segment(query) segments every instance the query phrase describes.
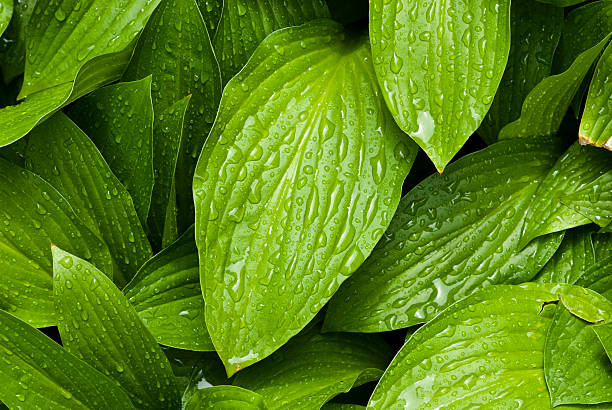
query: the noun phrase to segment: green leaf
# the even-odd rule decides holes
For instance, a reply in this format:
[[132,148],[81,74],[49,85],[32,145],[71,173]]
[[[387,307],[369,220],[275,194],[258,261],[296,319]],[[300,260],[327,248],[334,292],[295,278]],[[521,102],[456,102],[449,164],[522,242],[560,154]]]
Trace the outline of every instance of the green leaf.
[[212,410],[267,410],[266,406],[262,397],[256,393],[234,386],[216,386],[212,387],[206,388],[197,391],[186,404],[185,410],[211,409]]
[[562,234],[538,239],[524,249],[519,246],[522,221],[529,212],[531,198],[538,184],[551,168],[562,151],[552,139],[545,138],[534,141],[525,139],[499,142],[485,149],[464,157],[450,165],[444,174],[429,177],[404,196],[387,232],[367,260],[334,296],[327,311],[325,329],[332,330],[377,332],[403,328],[428,321],[447,306],[484,286],[495,284],[517,284],[532,279],[553,254],[561,242]]
[[537,0],[538,2],[553,5],[557,7],[567,7],[575,5],[582,3],[587,0]]
[[145,24],[150,15],[158,4],[160,0],[131,0],[127,1],[115,0],[63,0],[56,2],[38,1],[26,29],[27,40],[26,51],[27,55],[23,85],[20,94],[19,99],[46,89],[74,81],[83,65],[95,57],[118,52],[126,49]]
[[66,349],[116,381],[128,394],[137,408],[176,409],[180,404],[180,399],[175,383],[171,368],[161,349],[139,318],[137,313],[120,291],[104,274],[91,264],[64,251],[57,247],[53,247],[54,278],[53,283],[59,331]]
[[129,409],[133,407],[127,395],[109,379],[87,364],[78,359],[42,333],[0,309],[0,352],[2,356],[0,363],[0,375],[2,379],[0,386],[0,400],[12,408],[95,409]]
[[6,310],[33,326],[41,327],[54,325],[56,321],[52,298],[52,258],[50,250],[51,243],[62,246],[83,257],[88,259],[108,272],[112,272],[112,262],[107,246],[79,220],[66,200],[49,184],[34,174],[4,160],[0,159],[0,196],[2,203],[0,214],[0,308]]
[[232,384],[252,390],[263,397],[269,409],[320,409],[322,405],[340,393],[348,391],[352,388],[367,382],[378,380],[391,359],[393,353],[387,344],[378,335],[360,335],[340,333],[320,334],[320,326],[315,326],[307,332],[297,336],[267,359],[237,374]]
[[603,324],[590,327],[596,334],[602,344],[607,355],[610,360],[612,360],[612,324]]
[[495,142],[501,129],[507,124],[519,118],[523,102],[531,90],[541,81],[551,73],[553,56],[561,35],[564,16],[563,9],[547,5],[540,4],[529,1],[514,1],[511,6],[511,44],[508,62],[499,87],[491,106],[478,130],[478,134],[489,144]]
[[3,35],[4,46],[0,52],[0,63],[5,84],[10,83],[13,79],[23,73],[25,62],[25,30],[31,14],[36,4],[36,0],[27,0],[17,1],[9,0],[9,3],[14,3],[11,21]]
[[[154,111],[158,114],[164,113],[178,101],[191,93],[191,99],[185,115],[183,137],[177,162],[175,178],[179,221],[178,225],[179,233],[184,232],[193,222],[192,180],[198,156],[215,118],[221,94],[221,80],[219,68],[206,27],[195,0],[168,0],[161,3],[147,24],[140,37],[133,57],[123,79],[135,80],[153,74],[152,92]],[[161,117],[157,117],[154,127],[154,153],[165,148],[166,133],[158,133],[163,128],[158,123]],[[155,169],[159,171],[160,165],[158,159],[154,157]]]
[[218,26],[224,4],[224,0],[196,0],[196,2],[209,32],[213,36]]
[[0,0],[0,37],[7,28],[11,19],[13,12],[13,0]]
[[129,193],[113,174],[94,144],[67,116],[60,112],[33,130],[30,135],[26,158],[27,167],[53,185],[68,201],[77,215],[90,229],[101,237],[108,246],[117,268],[113,270],[113,279],[121,288],[134,276],[138,269],[152,254],[151,248],[137,215]]
[[[612,221],[612,169],[591,182],[583,185],[579,189],[572,193],[560,197],[561,203],[567,206],[576,212],[602,227],[609,226]],[[608,162],[612,158],[612,154],[607,154]]]
[[214,48],[219,60],[224,85],[242,69],[257,47],[267,35],[279,29],[292,26],[297,26],[315,19],[330,17],[329,11],[324,0],[265,0],[259,1],[225,0],[222,14],[214,41]]
[[104,157],[113,172],[130,193],[140,220],[144,226],[151,203],[151,198],[153,187],[153,156],[152,137],[153,111],[151,99],[151,77],[138,81],[114,84],[95,91],[90,95],[80,100],[69,108],[68,115],[93,141]]
[[354,404],[336,403],[328,403],[321,407],[322,410],[360,410],[365,409],[365,406],[358,405]]
[[204,302],[199,282],[199,260],[194,235],[194,231],[191,227],[177,241],[145,263],[132,280],[123,291],[126,296],[158,343],[177,348],[200,351],[214,350],[204,319]]
[[154,243],[165,247],[178,238],[178,227],[175,184],[175,177],[179,152],[183,135],[186,111],[190,100],[190,95],[174,104],[159,115],[155,125],[154,135],[161,138],[156,139],[154,156],[156,173],[155,178],[156,182],[153,190],[152,205],[149,217],[149,226]]
[[3,132],[0,136],[0,147],[10,144],[19,139],[62,107],[101,86],[119,79],[132,53],[132,49],[128,47],[123,51],[94,58],[84,65],[78,73],[75,81],[54,87],[32,94],[16,105],[0,108],[0,124],[3,124]]
[[552,306],[545,304],[556,299],[547,286],[531,284],[517,286],[501,285],[488,287],[454,304],[416,331],[395,357],[377,386],[367,408],[382,409],[401,406],[409,409],[424,408],[472,408],[476,406],[484,406],[488,408],[511,408],[518,403],[526,408],[543,409],[549,408],[549,399],[543,372],[544,347],[547,331],[551,322]]
[[605,173],[612,169],[612,153],[592,147],[582,147],[576,142],[562,155],[541,182],[534,193],[530,211],[525,217],[521,237],[521,248],[538,236],[587,224],[591,221],[579,213],[561,203],[560,198],[570,194],[592,182]]
[[386,102],[398,125],[414,139],[427,154],[440,173],[481,123],[492,102],[506,65],[510,47],[510,2],[497,0],[469,0],[456,5],[440,0],[425,1],[417,0],[408,7],[402,0],[370,0],[370,34],[375,68]]
[[539,83],[529,94],[524,101],[519,119],[505,126],[499,134],[499,139],[522,137],[538,137],[552,135],[558,130],[572,100],[589,70],[608,42],[612,34],[610,34],[597,44],[578,55],[569,68],[561,74],[548,77]]
[[199,389],[205,388],[220,384],[228,384],[228,382],[223,364],[218,357],[215,352],[200,352],[178,349],[167,347],[161,347],[169,361],[173,371],[179,391],[183,393],[183,404],[187,402],[193,393]]
[[537,282],[542,283],[574,283],[595,261],[594,247],[592,237],[594,231],[591,226],[586,226],[567,230],[559,248],[538,274]]
[[364,38],[345,40],[341,27],[330,20],[320,20],[298,27],[281,30],[269,36],[260,46],[242,71],[225,88],[216,122],[202,152],[194,181],[194,194],[196,201],[196,240],[200,254],[201,281],[206,303],[206,322],[217,351],[225,363],[229,375],[271,354],[308,323],[330,298],[342,282],[359,266],[381,236],[397,206],[402,184],[416,153],[415,147],[397,127],[379,95],[368,45]]
[[580,124],[579,137],[581,144],[588,144],[612,150],[612,82],[609,80],[612,75],[612,45],[608,45],[598,63],[590,86],[584,111]]

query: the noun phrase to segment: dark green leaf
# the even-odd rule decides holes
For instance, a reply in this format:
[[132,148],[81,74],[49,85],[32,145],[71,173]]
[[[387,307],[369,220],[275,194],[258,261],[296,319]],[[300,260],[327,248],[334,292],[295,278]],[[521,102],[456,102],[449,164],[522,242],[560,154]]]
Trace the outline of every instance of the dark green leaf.
[[232,384],[246,388],[260,394],[265,399],[268,409],[320,409],[322,405],[340,393],[348,391],[352,388],[367,382],[378,380],[392,357],[392,351],[380,337],[375,335],[360,335],[341,333],[320,334],[320,326],[315,326],[307,332],[297,336],[267,359],[237,374]]
[[216,348],[226,365],[229,375],[271,354],[308,323],[330,298],[338,287],[362,262],[386,229],[399,200],[402,183],[416,154],[415,147],[394,123],[381,98],[371,63],[369,48],[365,38],[345,40],[342,28],[331,20],[319,20],[299,27],[280,30],[266,38],[241,72],[226,86],[217,119],[200,157],[194,183],[197,214],[196,239],[200,253],[200,269],[206,304],[206,321]]
[[567,7],[582,3],[586,1],[587,0],[537,0],[538,2],[553,5],[557,7]]
[[123,291],[126,296],[158,343],[177,348],[200,351],[214,350],[204,319],[204,301],[199,282],[199,262],[193,228],[190,228],[174,243],[155,256],[146,263]]
[[328,403],[321,407],[322,410],[366,410],[365,406],[358,405],[354,404],[336,403]]
[[2,380],[0,384],[0,400],[12,408],[17,409],[26,408],[30,409],[41,408],[66,409],[129,409],[133,407],[127,395],[109,379],[87,364],[78,359],[42,333],[0,309],[0,376]]
[[[2,37],[4,44],[0,49],[0,65],[2,68],[2,72],[5,83],[10,83],[14,78],[23,73],[25,64],[25,29],[37,0],[23,0],[21,1],[14,1],[13,14],[9,25]],[[9,0],[12,4],[13,0]]]
[[55,306],[58,316],[58,326],[65,348],[117,382],[128,394],[137,408],[176,409],[180,404],[180,399],[171,368],[161,349],[139,318],[137,313],[120,291],[104,274],[91,264],[64,251],[57,247],[53,247],[54,269],[54,285]]
[[385,100],[398,125],[418,143],[441,172],[481,123],[492,102],[506,65],[510,47],[510,2],[497,0],[468,0],[459,4],[451,4],[441,0],[424,1],[418,0],[409,5],[400,0],[371,0],[369,25],[375,67]]
[[151,77],[136,81],[111,85],[98,90],[70,107],[68,115],[92,140],[101,152],[113,172],[130,193],[141,222],[145,223],[151,202],[153,186],[153,157],[152,136],[153,110],[151,100]]
[[139,268],[152,254],[151,248],[137,215],[129,193],[113,174],[94,144],[67,116],[60,112],[33,130],[30,135],[26,158],[27,167],[53,185],[68,201],[77,215],[90,229],[101,237],[108,246],[117,268],[113,270],[113,279],[121,288],[132,278]]
[[214,41],[214,49],[218,56],[224,84],[228,82],[235,74],[239,72],[265,37],[276,30],[291,26],[297,26],[309,21],[330,16],[327,6],[323,0],[263,0],[259,1],[225,0],[222,14]]
[[443,175],[432,175],[403,197],[388,231],[367,260],[334,297],[328,309],[325,325],[326,330],[339,330],[377,332],[403,328],[428,321],[446,307],[483,286],[502,283],[515,284],[532,279],[560,245],[562,235],[556,235],[538,239],[524,249],[519,246],[522,221],[529,212],[531,198],[538,184],[551,168],[562,151],[552,139],[546,138],[534,141],[525,139],[499,142],[481,151],[464,157],[450,165]]
[[107,247],[101,240],[81,222],[65,199],[51,185],[32,173],[0,159],[0,196],[2,205],[0,209],[0,287],[0,308],[8,311],[32,325],[40,327],[54,325],[56,321],[52,298],[52,258],[50,246],[54,243],[90,260],[108,272],[112,272],[112,260]]
[[213,36],[218,26],[224,4],[224,0],[196,0],[197,4],[205,22],[210,35]]
[[197,391],[186,404],[185,410],[197,410],[201,409],[222,410],[267,410],[266,406],[262,397],[256,393],[234,386],[215,386],[213,387],[205,388]]
[[161,347],[169,361],[173,371],[179,391],[183,394],[183,403],[187,402],[193,393],[199,389],[210,387],[214,385],[224,384],[228,384],[224,366],[218,357],[215,352],[200,352],[178,349],[167,347]]
[[529,1],[514,1],[511,6],[511,44],[508,63],[493,102],[477,133],[488,143],[495,142],[501,129],[507,124],[519,118],[523,102],[530,91],[541,81],[546,77],[550,75],[554,53],[560,38],[564,15],[563,9],[547,5],[540,4]]

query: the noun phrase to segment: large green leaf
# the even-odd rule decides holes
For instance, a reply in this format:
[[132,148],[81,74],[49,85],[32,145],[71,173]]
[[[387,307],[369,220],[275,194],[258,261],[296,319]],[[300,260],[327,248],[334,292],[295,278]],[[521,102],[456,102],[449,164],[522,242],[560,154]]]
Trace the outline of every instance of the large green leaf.
[[205,351],[214,349],[204,321],[204,302],[199,282],[199,260],[194,235],[194,231],[191,227],[174,243],[155,256],[144,265],[123,291],[138,313],[141,319],[160,344],[188,350]]
[[[178,214],[179,234],[193,224],[193,212],[192,181],[198,155],[213,123],[221,94],[221,79],[218,65],[205,23],[194,0],[168,0],[161,3],[147,24],[139,40],[133,57],[124,76],[125,79],[137,79],[153,74],[152,94],[155,113],[164,113],[176,102],[191,94],[191,99],[185,115],[183,134],[175,174]],[[156,123],[154,137],[154,153],[166,147],[164,140],[168,137],[159,132],[162,128]],[[154,158],[155,169],[160,169],[159,158]]]
[[216,348],[231,374],[271,354],[308,323],[330,298],[339,286],[361,263],[384,232],[397,206],[403,181],[416,154],[414,146],[394,123],[381,98],[374,74],[368,45],[364,38],[345,40],[342,28],[331,20],[319,20],[302,26],[278,31],[265,39],[242,71],[226,86],[217,119],[201,155],[194,181],[194,194],[196,201],[196,239],[200,253],[201,280],[206,302],[206,321]]
[[161,349],[140,319],[137,313],[120,291],[104,274],[91,264],[64,251],[57,247],[53,247],[54,276],[53,285],[59,330],[66,349],[116,381],[127,393],[137,408],[176,409],[180,404],[180,397],[177,390],[171,368]]
[[[612,169],[591,182],[584,185],[579,189],[572,193],[560,197],[561,202],[569,207],[574,211],[603,227],[609,226],[612,221]],[[607,154],[608,161],[612,160],[612,154]]]
[[510,2],[498,0],[468,0],[459,4],[451,4],[441,0],[424,1],[418,0],[408,4],[400,0],[370,0],[370,23],[369,27],[375,68],[387,104],[400,127],[418,143],[441,172],[473,132],[478,128],[491,104],[503,74],[510,48]]
[[609,323],[593,326],[591,328],[597,335],[609,359],[612,360],[612,324]]
[[401,408],[443,408],[466,409],[478,406],[503,409],[512,408],[518,403],[524,408],[547,409],[550,402],[544,378],[543,364],[546,335],[554,306],[545,304],[557,299],[546,285],[517,286],[499,285],[483,289],[451,306],[435,318],[416,331],[396,356],[376,388],[367,407],[373,409]]
[[514,1],[511,6],[511,44],[508,62],[498,90],[491,106],[478,130],[478,134],[488,143],[495,142],[501,129],[507,124],[515,120],[519,117],[523,102],[530,91],[551,72],[553,56],[561,35],[564,16],[563,9],[548,5],[540,4],[529,1]]
[[50,246],[54,243],[90,260],[108,272],[112,272],[112,261],[107,246],[79,220],[66,200],[49,184],[34,174],[4,160],[0,159],[0,196],[2,205],[0,211],[0,309],[6,310],[32,325],[40,327],[54,325],[56,321],[52,298],[52,260]]
[[3,35],[3,46],[0,46],[0,65],[2,68],[2,72],[5,83],[10,83],[14,78],[23,73],[25,64],[25,29],[37,0],[22,0],[20,1],[14,1],[13,12],[10,23]]
[[[573,315],[565,309],[557,308],[546,344],[545,363],[546,380],[551,396],[553,405],[582,403],[591,404],[612,401],[612,364],[591,325]],[[612,300],[612,258],[608,257],[595,263],[575,284],[589,288]]]
[[74,81],[79,71],[84,64],[95,57],[118,52],[128,48],[134,38],[144,26],[150,15],[158,4],[160,0],[63,0],[55,2],[44,0],[38,0],[26,29],[27,42],[26,47],[27,57],[23,84],[19,98],[53,87]]
[[322,0],[263,0],[259,1],[225,0],[222,14],[214,40],[214,47],[219,59],[223,82],[227,83],[235,74],[239,72],[265,37],[274,31],[286,27],[299,25],[315,19],[330,17],[326,3]]
[[7,313],[0,310],[0,353],[2,357],[0,361],[0,376],[3,380],[0,384],[0,400],[13,409],[28,408],[79,409],[129,409],[133,407],[127,395],[111,380],[87,364],[78,359],[42,333]]
[[582,144],[590,144],[612,150],[612,81],[609,80],[612,75],[612,45],[608,45],[596,68],[593,79],[590,86],[584,111],[581,121],[579,133],[579,139]]
[[26,158],[27,167],[53,185],[68,201],[77,215],[89,228],[100,236],[108,246],[114,261],[118,269],[113,270],[113,279],[121,288],[131,279],[143,263],[150,258],[152,251],[129,194],[125,188],[116,178],[93,143],[67,116],[60,112],[33,130],[30,135]]
[[224,0],[196,0],[197,4],[205,22],[210,35],[213,37],[213,35],[217,29],[218,25],[221,15],[224,3]]
[[314,326],[309,331],[294,338],[267,359],[237,374],[232,384],[246,388],[260,394],[264,398],[269,409],[320,409],[322,405],[340,393],[349,391],[353,387],[379,379],[392,357],[392,351],[380,337],[375,335],[358,335],[342,333],[320,334],[320,326]]
[[153,187],[153,157],[152,136],[153,110],[151,100],[151,78],[147,77],[139,81],[120,83],[102,88],[72,105],[67,114],[92,140],[101,152],[113,172],[130,193],[136,210],[142,223],[146,221],[150,206]]
[[0,37],[7,28],[11,19],[13,12],[13,0],[0,0]]
[[222,410],[266,410],[267,408],[262,397],[256,393],[250,391],[236,386],[214,386],[196,391],[196,392],[185,405],[185,410],[197,410],[201,409]]
[[505,126],[499,134],[499,139],[522,137],[537,137],[551,135],[558,130],[572,100],[589,70],[607,44],[611,34],[594,46],[579,54],[568,69],[560,74],[548,77],[539,83],[529,94],[524,101],[519,119]]
[[535,237],[587,224],[590,220],[570,207],[564,205],[560,202],[560,198],[571,194],[597,179],[604,174],[612,169],[612,153],[592,147],[582,147],[576,142],[562,155],[541,182],[534,193],[530,211],[525,217],[522,229],[521,240],[521,246],[525,246]]
[[530,200],[538,184],[554,164],[562,149],[551,139],[545,138],[534,141],[526,139],[500,142],[476,153],[464,157],[450,165],[443,175],[433,175],[421,183],[403,198],[387,232],[372,254],[353,276],[343,285],[333,299],[327,311],[325,328],[331,330],[379,332],[402,328],[428,321],[447,306],[486,285],[503,283],[516,284],[532,279],[558,248],[562,236],[556,235],[536,240],[523,249],[519,245],[521,223],[529,211]]

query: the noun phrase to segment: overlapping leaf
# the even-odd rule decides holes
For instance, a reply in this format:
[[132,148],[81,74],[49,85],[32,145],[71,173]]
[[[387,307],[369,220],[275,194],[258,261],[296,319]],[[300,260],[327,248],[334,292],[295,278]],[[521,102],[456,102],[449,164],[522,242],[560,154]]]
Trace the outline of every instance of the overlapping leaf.
[[[560,198],[561,202],[569,207],[575,212],[580,214],[604,228],[609,226],[612,221],[612,169],[589,183],[585,184],[579,189]],[[608,154],[607,159],[612,161],[612,155]]]
[[266,360],[242,371],[236,375],[233,384],[246,388],[260,394],[265,399],[268,409],[320,409],[322,405],[338,394],[367,382],[377,380],[392,358],[392,351],[380,337],[373,335],[356,335],[337,333],[320,334],[320,326],[314,326],[309,331],[297,336]]
[[562,150],[552,139],[545,138],[534,141],[525,139],[499,142],[481,151],[464,157],[449,166],[444,174],[431,176],[421,183],[403,198],[387,232],[367,260],[351,278],[341,287],[328,308],[325,329],[376,332],[397,329],[428,321],[447,306],[486,285],[504,283],[520,283],[532,279],[553,254],[561,241],[561,235],[540,238],[523,249],[519,245],[522,221],[528,213],[530,202],[538,184],[551,169]]
[[229,410],[266,410],[267,408],[262,397],[256,393],[250,391],[236,386],[214,386],[207,388],[198,390],[185,405],[185,410],[190,410],[209,409],[214,410],[218,409]]
[[328,20],[320,20],[303,26],[279,31],[265,40],[242,72],[226,86],[217,120],[199,160],[194,186],[197,213],[196,229],[203,289],[206,302],[206,320],[214,343],[230,374],[269,355],[309,322],[340,285],[360,264],[383,233],[399,200],[401,187],[415,154],[415,149],[395,125],[381,98],[370,61],[371,57],[366,41],[345,40],[341,27]]
[[75,357],[42,333],[0,309],[0,352],[2,356],[0,363],[0,374],[2,378],[0,385],[0,401],[14,409],[22,408],[87,409],[114,408],[129,409],[133,407],[127,395],[112,381],[87,364]]
[[274,31],[286,27],[299,25],[315,19],[330,17],[326,3],[322,0],[265,0],[259,1],[225,0],[222,14],[214,41],[214,48],[218,56],[223,80],[225,84],[244,66],[257,47],[265,37]]
[[50,249],[51,242],[57,244],[92,262],[112,274],[112,260],[107,246],[89,229],[79,219],[64,197],[52,186],[34,174],[4,160],[0,159],[0,246],[0,308],[7,311],[34,326],[48,326],[56,324],[52,298],[52,259]]
[[510,45],[510,1],[470,0],[458,4],[441,1],[370,0],[369,28],[376,71],[387,104],[399,126],[417,142],[441,172],[481,123],[493,100],[507,62]]
[[13,1],[13,14],[9,25],[3,35],[4,47],[0,47],[0,65],[2,68],[3,79],[8,85],[14,78],[23,73],[25,64],[25,30],[32,12],[36,3],[36,0]]
[[0,0],[0,37],[7,28],[10,22],[13,12],[13,0]]
[[119,286],[123,286],[132,278],[139,268],[151,255],[151,248],[137,215],[129,193],[113,174],[92,141],[63,113],[58,113],[31,132],[26,157],[26,162],[29,169],[41,176],[58,190],[68,201],[77,215],[91,230],[99,235],[108,246],[117,268],[113,270],[113,279]]
[[102,88],[72,105],[67,113],[71,119],[90,137],[102,154],[113,172],[130,193],[140,220],[144,226],[150,206],[153,187],[153,148],[152,136],[153,110],[151,100],[151,77],[139,81],[120,83]]
[[210,35],[212,37],[217,29],[223,8],[224,0],[196,0],[197,4],[205,22]]
[[560,38],[564,15],[562,8],[526,1],[514,1],[511,6],[511,44],[508,62],[498,90],[491,106],[478,130],[478,134],[488,143],[495,142],[501,129],[507,124],[515,120],[519,117],[522,105],[529,92],[541,81],[550,74],[552,66],[554,53]]
[[588,93],[585,108],[582,116],[579,133],[579,139],[582,144],[589,144],[597,146],[602,146],[609,150],[612,150],[612,81],[609,80],[612,75],[612,45],[608,45],[597,65]]
[[612,324],[609,323],[593,326],[591,328],[597,335],[609,359],[612,360]]
[[58,327],[66,349],[116,381],[129,396],[137,408],[176,409],[180,403],[180,398],[169,363],[158,345],[139,318],[137,313],[127,300],[110,280],[94,266],[54,246],[53,251],[55,304],[58,316]]
[[199,282],[199,262],[193,228],[191,228],[173,244],[155,256],[144,265],[124,290],[124,293],[158,343],[179,348],[199,351],[214,350],[204,319],[204,302]]

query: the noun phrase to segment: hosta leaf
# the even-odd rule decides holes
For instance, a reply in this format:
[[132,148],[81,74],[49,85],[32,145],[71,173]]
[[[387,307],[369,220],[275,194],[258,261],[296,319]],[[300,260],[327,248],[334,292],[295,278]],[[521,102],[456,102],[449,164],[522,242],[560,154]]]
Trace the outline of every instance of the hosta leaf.
[[27,55],[23,85],[19,99],[39,91],[73,81],[83,65],[94,57],[119,52],[127,48],[138,33],[144,26],[150,15],[158,4],[160,0],[131,0],[127,1],[115,0],[62,0],[57,2],[41,1],[37,2],[26,29],[27,39],[26,51]]
[[114,261],[118,269],[113,270],[113,279],[120,286],[124,286],[134,275],[138,269],[152,254],[151,248],[137,215],[129,193],[113,174],[94,144],[67,116],[60,112],[35,129],[30,135],[26,158],[27,167],[53,185],[67,200],[73,208],[76,214],[91,230],[99,235],[108,246]]
[[[589,324],[573,315],[565,309],[557,308],[546,344],[545,363],[546,380],[551,396],[553,405],[582,403],[591,404],[612,401],[612,364],[606,354],[603,346]],[[587,287],[612,300],[612,258],[606,258],[594,264],[575,284]]]
[[[195,0],[166,0],[156,9],[140,37],[133,57],[123,79],[135,80],[153,74],[152,93],[154,109],[157,114],[164,113],[178,101],[191,93],[191,99],[185,115],[183,136],[175,175],[179,224],[179,234],[187,229],[193,222],[192,179],[198,155],[214,121],[221,93],[221,81],[219,67],[213,51],[208,32]],[[161,116],[156,116],[154,134],[154,152],[167,148],[165,140],[167,136],[159,131],[163,129],[159,123]],[[156,170],[160,169],[158,158],[154,158]]]
[[65,348],[117,382],[128,394],[137,408],[176,409],[180,403],[180,399],[169,363],[159,346],[139,318],[137,313],[120,291],[104,274],[91,264],[64,251],[57,247],[53,247],[54,283],[55,306],[58,316],[58,326]]
[[95,409],[105,408],[110,409],[129,409],[133,407],[127,395],[109,379],[87,364],[78,359],[42,333],[7,313],[0,310],[0,352],[2,356],[0,363],[0,375],[2,379],[0,386],[0,400],[12,408]]
[[371,57],[366,40],[345,40],[341,27],[330,20],[319,20],[302,26],[278,31],[263,42],[243,70],[226,86],[217,119],[201,155],[194,181],[196,204],[196,239],[200,253],[201,280],[206,302],[206,321],[216,348],[226,365],[229,375],[271,354],[308,323],[329,299],[338,287],[361,263],[381,236],[397,206],[403,181],[415,156],[415,148],[394,123],[381,98],[370,61]]
[[[560,198],[561,203],[566,205],[576,212],[603,227],[609,226],[612,221],[612,169],[591,182],[583,186],[578,190],[568,195],[565,195]],[[612,154],[607,154],[608,161],[612,160]]]
[[92,140],[101,152],[113,172],[130,193],[140,220],[144,224],[150,207],[153,184],[153,159],[152,136],[153,112],[151,100],[151,77],[138,81],[114,84],[100,89],[72,105],[68,112],[70,117]]
[[199,262],[193,228],[189,228],[181,238],[148,261],[139,271],[123,292],[138,313],[141,319],[159,343],[177,348],[200,351],[214,350],[204,320],[204,302],[199,282]]
[[183,404],[187,402],[193,393],[199,389],[207,388],[216,385],[228,383],[224,366],[215,352],[200,352],[178,349],[167,347],[161,347],[169,361],[175,376],[177,386],[182,394],[182,400]]
[[441,172],[481,123],[492,102],[506,65],[510,46],[510,2],[495,0],[469,0],[456,5],[440,0],[424,1],[386,0],[371,0],[369,28],[376,71],[387,104],[399,126],[417,142]]
[[297,26],[309,21],[330,16],[326,3],[322,0],[265,0],[259,1],[225,0],[222,14],[214,41],[214,48],[218,56],[223,80],[225,84],[244,66],[257,47],[267,35],[279,29],[291,26]]
[[320,409],[322,405],[338,394],[349,390],[353,387],[379,378],[392,358],[392,351],[381,338],[375,335],[360,335],[337,333],[320,334],[320,326],[315,326],[307,332],[297,336],[267,359],[237,374],[232,384],[246,388],[260,394],[264,398],[269,409]]
[[582,147],[576,142],[561,156],[538,186],[533,198],[530,211],[525,218],[521,236],[521,246],[525,245],[538,236],[571,228],[589,223],[591,221],[574,210],[562,204],[559,199],[568,195],[594,181],[608,171],[612,170],[612,153],[592,147]]
[[9,312],[32,325],[40,327],[56,324],[52,298],[52,260],[50,248],[51,243],[58,244],[91,261],[108,272],[112,272],[112,262],[107,246],[79,220],[66,200],[51,185],[32,173],[0,159],[0,200],[2,204],[0,211],[0,280],[0,308]]
[[224,0],[196,0],[197,4],[205,22],[210,35],[212,37],[216,30],[220,19],[224,3]]
[[579,133],[579,139],[582,144],[589,144],[602,147],[612,151],[612,82],[609,80],[612,75],[612,45],[608,45],[598,63],[590,86],[584,111],[581,121]]
[[367,407],[372,409],[403,408],[444,408],[465,409],[480,406],[491,408],[511,408],[518,403],[526,408],[542,409],[549,408],[549,398],[544,378],[543,365],[544,347],[553,307],[545,303],[556,300],[545,285],[519,286],[498,285],[486,288],[454,304],[424,326],[417,330],[396,356],[376,388]]
[[13,12],[13,0],[0,0],[0,36],[2,35],[8,26],[12,16]]
[[561,74],[548,77],[539,83],[529,94],[524,101],[519,119],[505,126],[499,134],[499,139],[522,137],[537,137],[551,135],[558,130],[572,100],[589,70],[607,44],[611,35],[607,35],[602,41],[578,55],[569,68]]
[[603,324],[590,327],[596,334],[602,344],[607,355],[610,360],[612,360],[612,324]]
[[15,1],[9,0],[9,3],[14,3],[13,8],[13,13],[9,25],[3,35],[4,45],[0,51],[0,65],[2,68],[2,72],[5,83],[10,83],[14,78],[23,73],[25,62],[25,29],[37,0],[29,0]]
[[560,246],[552,257],[542,269],[538,275],[537,282],[542,283],[574,283],[595,261],[594,247],[592,237],[594,231],[591,226],[586,226],[567,230],[562,241]]
[[262,397],[256,393],[234,386],[214,386],[196,391],[195,393],[186,404],[185,410],[197,410],[201,409],[222,410],[266,410],[267,408]]
[[563,24],[564,14],[562,8],[526,1],[514,1],[511,6],[511,44],[508,62],[499,87],[491,106],[478,130],[478,134],[488,143],[495,142],[501,129],[507,124],[515,120],[519,117],[523,102],[530,91],[541,81],[550,74],[555,50],[559,41]]
[[378,332],[402,328],[428,321],[446,307],[483,286],[502,283],[513,284],[531,280],[558,248],[562,236],[558,235],[538,239],[524,249],[519,247],[521,223],[529,211],[530,200],[537,185],[551,168],[562,151],[553,140],[545,138],[537,141],[521,140],[499,142],[481,151],[464,157],[449,166],[443,175],[432,175],[404,196],[387,232],[367,260],[334,296],[327,311],[325,328],[331,330]]

